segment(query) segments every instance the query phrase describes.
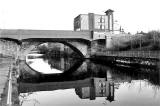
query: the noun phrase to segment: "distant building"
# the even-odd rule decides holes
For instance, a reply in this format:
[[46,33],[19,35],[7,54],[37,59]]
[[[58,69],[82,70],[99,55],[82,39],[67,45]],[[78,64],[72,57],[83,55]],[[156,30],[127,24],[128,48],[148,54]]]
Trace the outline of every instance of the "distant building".
[[92,36],[91,36],[94,41],[92,43],[92,47],[95,48],[91,50],[94,51],[101,51],[98,49],[106,47],[109,50],[113,48],[112,41],[112,36],[116,36],[122,34],[124,34],[124,32],[123,28],[119,25],[117,21],[114,21],[114,17],[113,13],[114,11],[110,9],[108,9],[105,13],[105,15],[96,14],[92,13],[85,14],[81,14],[74,18],[74,31],[90,31],[92,32]]
[[[96,32],[96,31],[100,32],[98,31],[103,32],[110,32],[114,33],[115,30],[113,29],[115,28],[114,25],[114,18],[113,13],[114,11],[110,9],[105,12],[106,14],[107,15],[102,15],[91,13],[86,14],[82,14],[78,15],[75,19],[74,17],[74,31],[81,31],[88,30]],[[118,29],[116,24],[116,31],[119,30],[120,30],[120,25]]]

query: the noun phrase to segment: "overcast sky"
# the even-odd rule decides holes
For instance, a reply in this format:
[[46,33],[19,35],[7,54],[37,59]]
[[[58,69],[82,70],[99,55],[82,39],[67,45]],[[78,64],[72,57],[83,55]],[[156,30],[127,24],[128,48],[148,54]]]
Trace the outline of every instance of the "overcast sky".
[[122,25],[122,26],[126,32],[136,33],[137,31],[141,31],[141,30],[146,32],[152,30],[160,30],[160,0],[0,0],[0,29],[42,29],[63,30],[73,30],[73,18],[80,14],[87,14],[90,12],[100,14],[104,14],[104,12],[108,9],[112,9],[116,12],[114,12],[114,16],[115,20],[118,20],[118,23]]

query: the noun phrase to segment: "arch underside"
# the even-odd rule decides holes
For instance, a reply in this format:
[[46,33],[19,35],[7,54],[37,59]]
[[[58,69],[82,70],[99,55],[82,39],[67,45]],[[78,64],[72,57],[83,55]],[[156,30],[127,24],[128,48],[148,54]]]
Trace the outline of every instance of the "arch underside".
[[[50,42],[57,43],[61,43],[69,47],[74,51],[79,54],[81,58],[84,58],[85,56],[83,53],[83,51],[79,50],[77,46],[76,48],[76,45],[73,45],[75,44],[71,42],[77,42],[78,43],[79,42],[85,44],[86,46],[90,46],[90,41],[85,40],[81,39],[71,39],[73,40],[69,39],[50,39],[44,38],[38,39],[40,38],[36,39],[37,38],[33,39],[34,38],[30,39],[22,40],[22,42],[37,42],[37,43],[36,45],[35,43],[35,48],[37,46],[43,43]],[[33,47],[31,48],[30,49],[28,52],[29,53],[34,47],[34,46],[33,46],[34,44],[32,44],[31,44]],[[23,54],[26,55],[27,55],[27,53],[27,52]]]

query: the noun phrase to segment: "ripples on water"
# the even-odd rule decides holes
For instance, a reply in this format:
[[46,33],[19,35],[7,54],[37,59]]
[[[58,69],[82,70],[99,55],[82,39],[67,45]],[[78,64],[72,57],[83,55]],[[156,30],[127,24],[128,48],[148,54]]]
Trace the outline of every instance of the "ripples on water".
[[78,61],[70,58],[61,58],[44,60],[41,58],[36,58],[27,60],[28,65],[25,66],[28,71],[28,69],[26,66],[30,66],[31,70],[27,72],[26,76],[24,78],[25,74],[21,77],[19,84],[19,92],[20,104],[23,106],[73,106],[71,105],[78,106],[102,106],[106,105],[111,106],[160,106],[160,70],[156,69],[152,69],[142,68],[135,69],[127,67],[111,66],[103,65],[93,62],[89,60],[82,61]]

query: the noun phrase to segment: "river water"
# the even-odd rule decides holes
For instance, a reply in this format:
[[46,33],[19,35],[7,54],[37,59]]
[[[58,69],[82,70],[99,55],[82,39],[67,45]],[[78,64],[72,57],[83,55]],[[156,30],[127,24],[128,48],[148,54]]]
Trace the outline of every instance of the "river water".
[[160,106],[160,70],[157,68],[150,68],[142,67],[136,68],[117,66],[116,65],[110,66],[104,63],[95,62],[88,60],[84,60],[84,61],[76,59],[66,58],[56,58],[52,59],[36,58],[31,58],[33,59],[28,59],[23,63],[21,67],[23,67],[20,71],[28,71],[20,77],[19,82],[19,97],[21,106]]

